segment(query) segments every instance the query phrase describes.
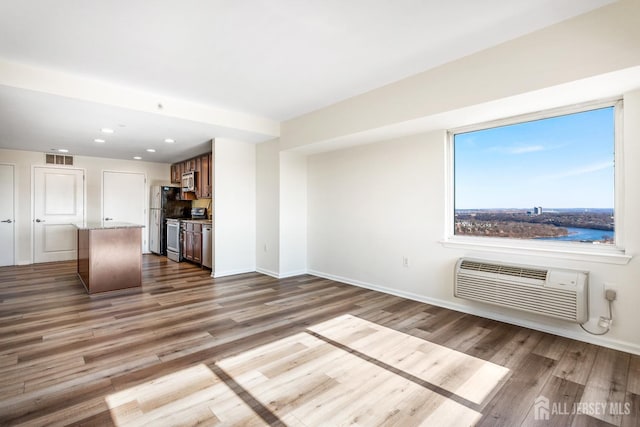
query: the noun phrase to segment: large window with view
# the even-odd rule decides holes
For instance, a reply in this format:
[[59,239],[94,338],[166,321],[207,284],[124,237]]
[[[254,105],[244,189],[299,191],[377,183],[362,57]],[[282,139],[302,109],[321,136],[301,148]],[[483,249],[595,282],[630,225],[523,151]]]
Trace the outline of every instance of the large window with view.
[[516,239],[531,241],[615,246],[616,242],[615,209],[615,175],[616,122],[622,104],[618,102],[528,116],[490,126],[462,129],[451,133],[453,161],[453,236],[469,236],[491,238]]

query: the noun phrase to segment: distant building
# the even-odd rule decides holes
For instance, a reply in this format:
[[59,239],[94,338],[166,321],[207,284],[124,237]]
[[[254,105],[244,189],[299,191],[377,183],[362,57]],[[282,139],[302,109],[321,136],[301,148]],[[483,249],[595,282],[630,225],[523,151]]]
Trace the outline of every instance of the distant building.
[[542,207],[534,207],[533,212],[534,215],[541,215],[543,212]]

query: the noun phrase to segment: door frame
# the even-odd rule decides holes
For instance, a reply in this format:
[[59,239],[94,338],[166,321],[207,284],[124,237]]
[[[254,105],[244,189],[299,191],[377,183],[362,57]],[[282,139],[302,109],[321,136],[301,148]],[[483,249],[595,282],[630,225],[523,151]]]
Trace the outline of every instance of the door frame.
[[13,265],[18,265],[17,254],[18,228],[18,216],[16,215],[17,209],[17,197],[18,187],[17,183],[18,179],[16,171],[17,167],[16,163],[0,162],[0,165],[5,166],[11,166],[13,170],[12,174],[13,176],[13,190],[12,211],[13,229]]
[[86,168],[81,168],[73,166],[67,166],[43,164],[31,164],[31,195],[30,200],[31,204],[30,227],[31,240],[30,263],[34,265],[35,259],[35,252],[36,248],[35,235],[35,169],[40,168],[67,170],[77,170],[82,171],[83,181],[83,221],[87,221],[87,173]]
[[144,209],[144,228],[142,232],[143,241],[142,244],[142,249],[143,253],[150,253],[149,246],[149,222],[150,200],[150,188],[146,171],[128,171],[124,170],[102,169],[101,172],[101,194],[100,203],[101,207],[100,212],[100,220],[104,222],[104,199],[105,193],[104,188],[105,182],[105,173],[117,173],[143,175],[144,179],[144,192],[145,196]]

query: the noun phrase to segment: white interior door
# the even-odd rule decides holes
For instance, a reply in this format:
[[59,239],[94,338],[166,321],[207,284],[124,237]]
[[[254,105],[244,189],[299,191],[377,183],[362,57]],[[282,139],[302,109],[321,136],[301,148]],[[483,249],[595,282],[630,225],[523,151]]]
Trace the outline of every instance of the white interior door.
[[[146,190],[146,179],[145,174],[141,173],[122,172],[112,171],[103,171],[103,221],[125,222],[143,225],[146,226],[147,208],[149,202]],[[142,233],[142,246],[144,252],[148,252],[147,238],[148,234],[148,227]]]
[[34,231],[34,263],[71,260],[76,258],[77,230],[72,224],[84,222],[84,171],[79,169],[34,167],[34,217],[33,221]]
[[0,246],[0,266],[9,266],[15,264],[15,214],[14,207],[15,203],[14,166],[10,165],[0,164],[0,194],[3,200],[0,204],[0,242],[3,242]]

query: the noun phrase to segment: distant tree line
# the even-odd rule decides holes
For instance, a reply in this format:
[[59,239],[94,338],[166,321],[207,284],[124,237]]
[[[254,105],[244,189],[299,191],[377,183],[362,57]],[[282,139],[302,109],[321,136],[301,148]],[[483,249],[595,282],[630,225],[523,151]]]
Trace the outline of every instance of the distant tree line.
[[491,221],[480,221],[476,219],[470,220],[462,220],[458,218],[455,224],[456,229],[454,234],[461,235],[467,235],[491,237],[499,237],[529,239],[538,238],[558,237],[568,235],[568,229],[552,225],[499,220]]
[[496,223],[511,223],[509,222],[519,223],[540,224],[558,227],[571,227],[613,231],[614,225],[611,215],[606,213],[592,212],[571,212],[567,213],[561,212],[544,212],[538,215],[532,215],[522,212],[479,211],[474,213],[463,213],[456,214],[456,221],[474,221]]

